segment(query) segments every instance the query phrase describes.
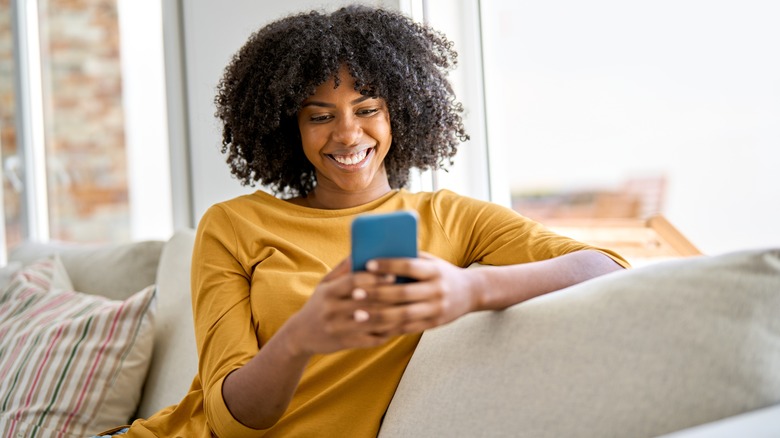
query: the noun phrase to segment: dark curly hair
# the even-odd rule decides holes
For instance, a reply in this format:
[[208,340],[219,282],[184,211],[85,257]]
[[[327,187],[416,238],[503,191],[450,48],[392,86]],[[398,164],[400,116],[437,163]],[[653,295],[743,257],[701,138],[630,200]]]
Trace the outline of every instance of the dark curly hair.
[[222,149],[233,174],[245,185],[254,186],[257,181],[278,193],[306,196],[316,185],[315,170],[303,153],[297,119],[302,102],[314,92],[317,86],[333,78],[338,86],[338,71],[344,64],[355,81],[355,89],[364,94],[385,98],[390,115],[393,142],[384,162],[391,188],[406,186],[411,168],[425,169],[442,167],[446,160],[450,164],[460,141],[468,140],[461,118],[462,106],[456,99],[445,74],[457,64],[453,45],[444,35],[395,12],[361,6],[348,6],[329,14],[313,12],[290,16],[271,23],[251,35],[245,45],[234,55],[218,85],[216,116],[223,121]]

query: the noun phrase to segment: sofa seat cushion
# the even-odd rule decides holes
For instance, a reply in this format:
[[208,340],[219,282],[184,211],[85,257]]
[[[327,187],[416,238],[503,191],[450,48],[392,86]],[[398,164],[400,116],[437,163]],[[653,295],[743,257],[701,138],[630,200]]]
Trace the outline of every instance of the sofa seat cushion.
[[119,424],[125,424],[136,409],[151,356],[154,327],[155,288],[151,285],[121,302],[60,287],[69,283],[64,267],[56,256],[33,264],[21,270],[0,296],[0,436],[48,436],[83,437]]
[[386,415],[380,434],[381,438],[426,436],[559,437],[655,436],[780,403],[780,249],[743,251],[724,255],[676,260],[607,275],[512,307],[504,311],[475,313],[425,333],[404,375]]

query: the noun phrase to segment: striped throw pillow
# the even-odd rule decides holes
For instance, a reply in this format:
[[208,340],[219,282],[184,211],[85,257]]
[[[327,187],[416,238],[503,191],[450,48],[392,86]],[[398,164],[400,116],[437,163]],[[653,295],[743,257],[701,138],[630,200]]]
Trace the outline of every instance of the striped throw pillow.
[[57,256],[34,263],[20,271],[0,296],[0,437],[82,437],[128,422],[136,409],[152,353],[155,300],[155,288],[151,285],[124,301],[115,301],[103,297],[52,287],[52,282],[63,284],[57,279],[67,275]]

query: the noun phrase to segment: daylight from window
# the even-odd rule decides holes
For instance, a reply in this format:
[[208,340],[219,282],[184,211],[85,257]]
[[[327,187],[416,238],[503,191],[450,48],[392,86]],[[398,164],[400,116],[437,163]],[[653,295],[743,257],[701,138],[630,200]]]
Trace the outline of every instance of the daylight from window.
[[488,135],[491,153],[499,154],[505,167],[498,170],[510,188],[514,208],[540,220],[567,218],[640,218],[661,212],[707,254],[780,242],[780,180],[776,168],[780,160],[780,59],[776,54],[780,48],[780,3],[767,0],[725,1],[688,0],[643,2],[558,0],[553,2],[498,0],[481,2]]

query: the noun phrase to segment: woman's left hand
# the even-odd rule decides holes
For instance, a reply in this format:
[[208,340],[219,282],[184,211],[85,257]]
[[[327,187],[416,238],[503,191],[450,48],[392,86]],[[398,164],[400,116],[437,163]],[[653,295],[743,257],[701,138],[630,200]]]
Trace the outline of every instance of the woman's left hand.
[[418,332],[453,321],[463,315],[479,308],[479,301],[475,291],[473,272],[453,265],[446,261],[426,253],[421,253],[417,259],[379,259],[371,261],[367,266],[368,272],[412,278],[415,282],[407,283],[378,285],[366,290],[365,301],[378,306],[368,306],[370,319],[383,322],[387,333],[392,335]]

